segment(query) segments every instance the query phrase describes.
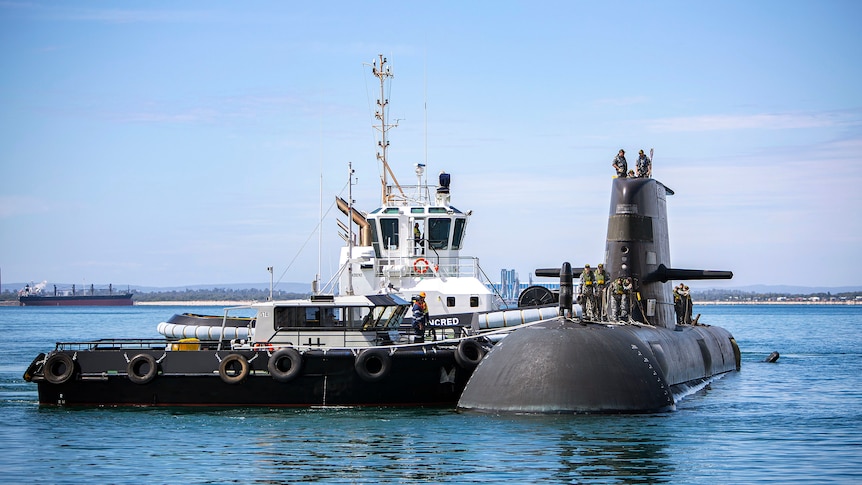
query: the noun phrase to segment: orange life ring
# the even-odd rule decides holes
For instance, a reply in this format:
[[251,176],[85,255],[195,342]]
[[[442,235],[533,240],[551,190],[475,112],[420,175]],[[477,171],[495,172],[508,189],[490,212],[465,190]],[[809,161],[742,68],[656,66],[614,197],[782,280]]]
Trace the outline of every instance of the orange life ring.
[[428,271],[430,267],[430,263],[424,258],[419,258],[415,260],[413,267],[415,271],[420,274],[424,274]]

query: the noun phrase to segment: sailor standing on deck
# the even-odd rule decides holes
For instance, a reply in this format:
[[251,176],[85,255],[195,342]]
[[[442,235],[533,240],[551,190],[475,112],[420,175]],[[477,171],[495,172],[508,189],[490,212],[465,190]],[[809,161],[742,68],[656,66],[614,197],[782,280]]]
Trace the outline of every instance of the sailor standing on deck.
[[611,289],[612,298],[611,315],[611,321],[627,321],[630,316],[629,310],[630,308],[630,300],[633,284],[630,277],[619,277],[613,281]]
[[607,288],[610,284],[610,274],[603,268],[603,263],[599,263],[597,268],[594,273],[595,281],[596,316],[598,321],[608,321],[606,307],[608,300],[606,293]]
[[692,302],[690,290],[687,285],[683,285],[680,294],[682,299],[683,305],[683,323],[688,324],[692,324]]
[[626,178],[628,170],[627,163],[624,155],[625,153],[623,149],[620,149],[617,156],[614,159],[612,165],[616,170],[618,178]]
[[647,178],[651,177],[651,160],[645,155],[643,150],[639,150],[639,157],[636,163],[637,177],[642,178]]
[[684,305],[682,297],[682,290],[684,285],[681,282],[679,285],[674,287],[673,292],[674,306],[677,326],[678,325],[683,323]]
[[424,337],[425,328],[428,321],[428,309],[426,301],[425,303],[426,292],[420,292],[418,296],[414,301],[412,308],[413,316],[413,321],[412,326],[414,333],[414,342],[424,342]]
[[580,276],[580,291],[583,310],[584,318],[588,320],[594,320],[596,316],[595,301],[595,276],[589,264],[585,264]]

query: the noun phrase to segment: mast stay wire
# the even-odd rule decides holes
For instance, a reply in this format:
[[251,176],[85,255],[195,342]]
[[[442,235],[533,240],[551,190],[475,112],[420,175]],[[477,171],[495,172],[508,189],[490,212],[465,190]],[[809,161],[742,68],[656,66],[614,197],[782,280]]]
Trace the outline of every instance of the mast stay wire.
[[[275,284],[281,283],[285,276],[316,232],[321,229],[322,222],[330,212],[331,210],[336,204],[334,198],[333,201],[327,209],[307,238],[297,251],[296,253],[287,266],[276,281]],[[350,181],[350,180],[347,181],[338,194],[338,196],[342,196]]]

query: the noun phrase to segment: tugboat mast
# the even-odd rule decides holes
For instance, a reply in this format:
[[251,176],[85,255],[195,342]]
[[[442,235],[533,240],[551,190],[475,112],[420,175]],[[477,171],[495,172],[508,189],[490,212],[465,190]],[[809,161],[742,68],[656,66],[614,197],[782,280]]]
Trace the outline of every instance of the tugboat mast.
[[387,133],[390,128],[397,126],[397,124],[387,124],[386,118],[387,108],[389,103],[385,96],[385,83],[388,78],[394,77],[389,66],[387,64],[387,59],[379,53],[379,59],[372,62],[372,72],[380,81],[380,96],[377,101],[378,109],[375,113],[375,118],[380,120],[380,125],[374,127],[381,132],[381,139],[378,143],[378,149],[377,158],[381,161],[383,168],[381,179],[382,185],[381,189],[382,201],[382,205],[386,206],[390,202],[391,196],[388,190],[387,173],[391,176],[395,187],[404,195],[403,191],[394,174],[388,164],[387,157],[387,153],[389,142],[387,139]]

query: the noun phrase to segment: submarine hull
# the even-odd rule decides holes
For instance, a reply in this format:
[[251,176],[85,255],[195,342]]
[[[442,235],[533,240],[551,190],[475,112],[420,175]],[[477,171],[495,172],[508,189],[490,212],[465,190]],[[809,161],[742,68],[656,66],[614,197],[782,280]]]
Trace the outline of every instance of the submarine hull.
[[675,405],[674,394],[691,385],[701,383],[713,376],[739,369],[738,348],[730,333],[718,327],[700,326],[682,326],[672,329],[635,324],[584,323],[560,317],[539,323],[510,334],[493,348],[475,370],[458,403],[459,410],[471,411],[530,413],[613,413],[658,412],[672,410]]

